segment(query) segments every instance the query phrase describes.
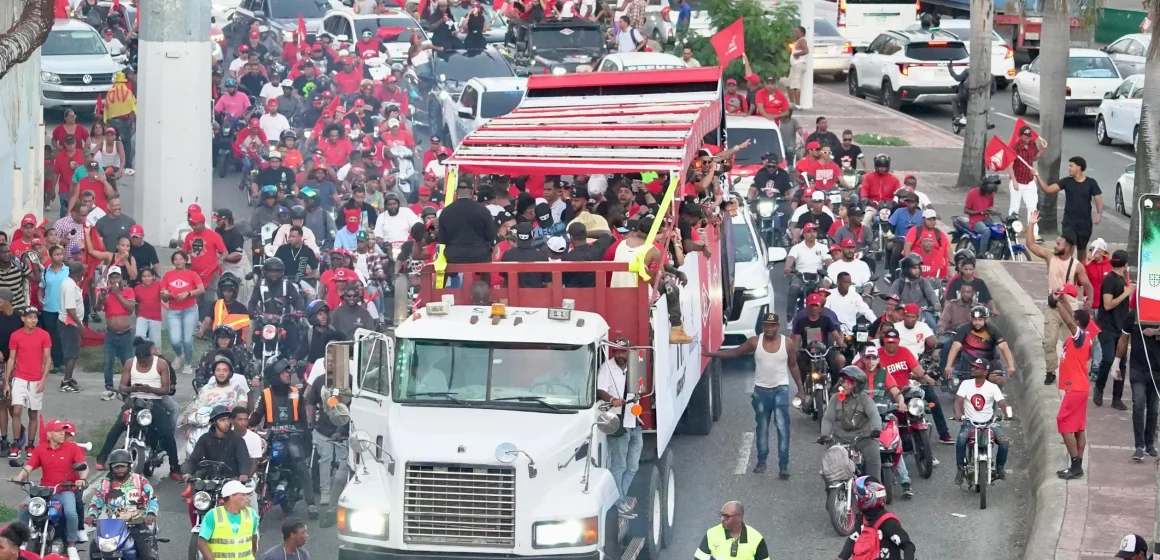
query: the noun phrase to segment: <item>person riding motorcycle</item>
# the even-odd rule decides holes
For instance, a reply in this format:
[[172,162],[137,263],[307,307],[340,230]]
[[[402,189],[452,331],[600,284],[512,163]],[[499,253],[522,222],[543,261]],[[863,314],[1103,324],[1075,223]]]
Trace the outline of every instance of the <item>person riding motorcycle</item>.
[[997,191],[1001,182],[1000,178],[996,175],[990,175],[983,178],[978,188],[979,197],[972,196],[973,191],[968,193],[967,199],[964,203],[964,211],[973,231],[979,236],[977,247],[979,257],[984,258],[988,255],[992,235],[991,227],[994,223],[989,213],[993,208],[993,196]]
[[[957,82],[956,89],[956,97],[953,102],[953,114],[957,120],[965,124],[966,120],[966,111],[968,106],[969,90],[969,76],[970,70],[969,65],[962,65],[963,72],[957,73],[954,64],[949,64],[947,67],[951,77]],[[990,93],[993,95],[996,91],[996,85],[994,80],[989,80]]]
[[196,369],[193,384],[195,391],[199,392],[215,375],[216,366],[222,357],[228,360],[234,373],[240,374],[248,380],[255,377],[249,370],[249,353],[245,346],[237,344],[236,331],[230,325],[221,325],[214,329],[213,334],[214,348],[207,350]]
[[223,463],[224,467],[216,474],[223,474],[243,482],[248,480],[248,473],[253,472],[253,463],[244,440],[232,430],[231,409],[220,405],[214,407],[211,416],[211,429],[199,438],[184,467],[185,480],[192,478],[202,478],[213,472],[208,468],[200,468],[201,461],[211,461]]
[[241,286],[238,276],[231,272],[227,272],[222,274],[218,282],[218,289],[219,299],[212,304],[208,326],[215,328],[225,325],[230,327],[234,330],[235,344],[244,345],[247,337],[245,336],[250,324],[247,307],[237,299]]
[[[252,315],[262,314],[288,316],[304,309],[304,301],[296,284],[284,278],[285,266],[281,259],[270,256],[262,265],[264,278],[252,293],[248,307]],[[297,320],[282,321],[282,325],[286,330],[285,343],[280,345],[281,357],[292,356],[292,343],[298,340],[300,335],[297,326]],[[263,340],[255,340],[253,346],[254,355],[261,356]]]
[[[1000,370],[997,358],[1001,356],[1006,366],[1006,377],[1015,376],[1015,362],[1009,346],[998,328],[989,323],[990,310],[982,305],[976,305],[971,311],[971,320],[969,324],[959,326],[955,333],[953,342],[947,356],[944,369],[944,378],[953,379],[957,373],[959,378],[966,377],[970,363],[976,359],[981,358],[996,366],[987,379],[1001,387],[1004,386],[1006,379]],[[960,351],[962,360],[957,361],[960,357]]]
[[937,328],[937,323],[932,312],[939,312],[943,305],[928,281],[921,277],[922,258],[912,254],[903,259],[900,264],[901,273],[898,278],[894,280],[889,289],[888,294],[898,295],[902,304],[916,304],[921,308],[924,321],[933,329]]
[[[256,377],[253,382],[248,382],[243,376],[236,372],[234,362],[227,356],[219,354],[214,356],[213,361],[209,369],[211,373],[210,380],[202,385],[195,399],[184,407],[183,412],[177,424],[179,433],[188,428],[198,410],[202,408],[223,406],[229,409],[239,406],[246,406],[250,405],[248,397],[251,392],[251,385],[256,386],[258,381]],[[220,350],[215,352],[224,352]]]
[[111,452],[108,459],[109,473],[96,484],[92,498],[85,512],[85,525],[92,526],[99,518],[123,519],[127,520],[127,528],[134,541],[137,560],[152,560],[157,557],[155,534],[156,519],[159,507],[158,500],[148,479],[143,475],[132,472],[132,457],[128,450],[118,449]]
[[321,248],[329,247],[333,242],[337,229],[334,217],[320,205],[318,192],[311,188],[304,188],[300,191],[306,210],[305,226],[314,233],[317,246]]
[[294,354],[294,359],[298,361],[305,360],[307,364],[313,364],[325,355],[326,344],[335,336],[342,340],[341,334],[335,328],[330,325],[330,315],[331,309],[327,302],[320,299],[312,302],[308,305],[305,314],[311,328],[306,330]]
[[757,171],[748,192],[748,201],[763,200],[770,197],[765,195],[766,188],[771,188],[777,191],[778,195],[783,195],[793,187],[793,183],[788,172],[780,166],[783,157],[774,151],[763,155],[763,167]]
[[858,539],[866,529],[877,529],[879,537],[879,551],[868,550],[870,557],[882,560],[914,560],[916,547],[896,516],[885,510],[887,490],[878,480],[876,476],[860,476],[854,483],[854,493],[857,506],[860,511],[861,526],[846,539],[842,549],[838,556],[838,560],[849,560],[858,549]]
[[838,391],[830,399],[822,419],[820,443],[828,443],[835,439],[850,443],[861,453],[863,460],[862,472],[877,478],[881,476],[882,463],[877,438],[881,433],[883,425],[876,405],[868,391],[868,379],[866,374],[859,366],[846,366],[840,372]]
[[251,217],[251,230],[256,236],[262,226],[270,222],[277,222],[277,217],[278,207],[277,203],[278,197],[278,189],[276,185],[266,184],[259,190],[259,204],[253,211]]
[[885,154],[878,154],[873,159],[874,171],[866,174],[863,178],[859,194],[862,201],[875,204],[880,207],[889,204],[893,201],[894,193],[902,186],[897,177],[890,172],[891,158]]
[[308,247],[314,252],[316,256],[321,254],[315,233],[309,227],[305,225],[307,214],[306,209],[300,205],[294,205],[289,210],[290,222],[280,226],[274,235],[273,245],[276,250],[285,244],[289,242],[289,234],[291,227],[301,227],[303,231],[303,244]]
[[300,395],[297,387],[291,385],[291,374],[289,361],[281,359],[267,367],[265,374],[266,386],[255,406],[249,420],[249,427],[254,428],[265,422],[266,429],[293,429],[302,431],[287,441],[290,458],[290,465],[296,478],[296,483],[302,491],[310,518],[315,519],[318,514],[313,485],[307,460],[310,447],[308,419],[305,395]]

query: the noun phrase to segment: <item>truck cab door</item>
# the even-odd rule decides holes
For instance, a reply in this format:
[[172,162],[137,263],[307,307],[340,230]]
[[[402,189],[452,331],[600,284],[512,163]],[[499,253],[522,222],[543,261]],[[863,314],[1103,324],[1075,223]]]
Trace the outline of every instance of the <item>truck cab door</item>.
[[352,359],[355,363],[352,378],[350,412],[354,428],[369,431],[374,438],[381,438],[385,433],[386,410],[384,406],[390,397],[390,384],[394,368],[395,349],[393,339],[381,333],[360,328],[355,331]]

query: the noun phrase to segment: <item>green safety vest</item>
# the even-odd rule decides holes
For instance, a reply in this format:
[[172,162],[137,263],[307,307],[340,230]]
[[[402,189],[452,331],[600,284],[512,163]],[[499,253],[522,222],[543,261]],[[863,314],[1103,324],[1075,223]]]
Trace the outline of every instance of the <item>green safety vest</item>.
[[[732,539],[723,525],[716,525],[708,530],[701,547],[694,554],[695,560],[724,559],[753,560],[763,560],[756,558],[759,545],[763,542],[763,537],[759,532],[747,525],[738,539]],[[703,550],[707,544],[708,551]]]
[[888,374],[884,368],[878,368],[872,381],[872,398],[876,404],[890,403],[886,385]]

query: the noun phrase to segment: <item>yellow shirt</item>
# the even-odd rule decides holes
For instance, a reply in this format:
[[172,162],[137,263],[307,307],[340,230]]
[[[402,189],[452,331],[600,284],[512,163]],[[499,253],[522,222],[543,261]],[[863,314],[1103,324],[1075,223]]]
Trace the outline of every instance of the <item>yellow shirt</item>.
[[106,94],[103,114],[106,122],[112,119],[123,117],[136,112],[136,101],[135,96],[125,83],[115,84]]

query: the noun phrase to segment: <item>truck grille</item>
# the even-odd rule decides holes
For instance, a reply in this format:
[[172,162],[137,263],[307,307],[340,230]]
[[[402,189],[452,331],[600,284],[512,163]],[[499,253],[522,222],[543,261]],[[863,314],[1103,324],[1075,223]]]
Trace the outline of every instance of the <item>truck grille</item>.
[[79,86],[102,85],[108,85],[113,83],[113,74],[109,73],[87,75],[92,79],[87,84],[84,80],[84,74],[63,74],[59,75],[61,81],[61,85]]
[[513,468],[434,464],[408,464],[406,473],[403,532],[404,542],[494,546],[514,546],[515,534],[515,476]]

